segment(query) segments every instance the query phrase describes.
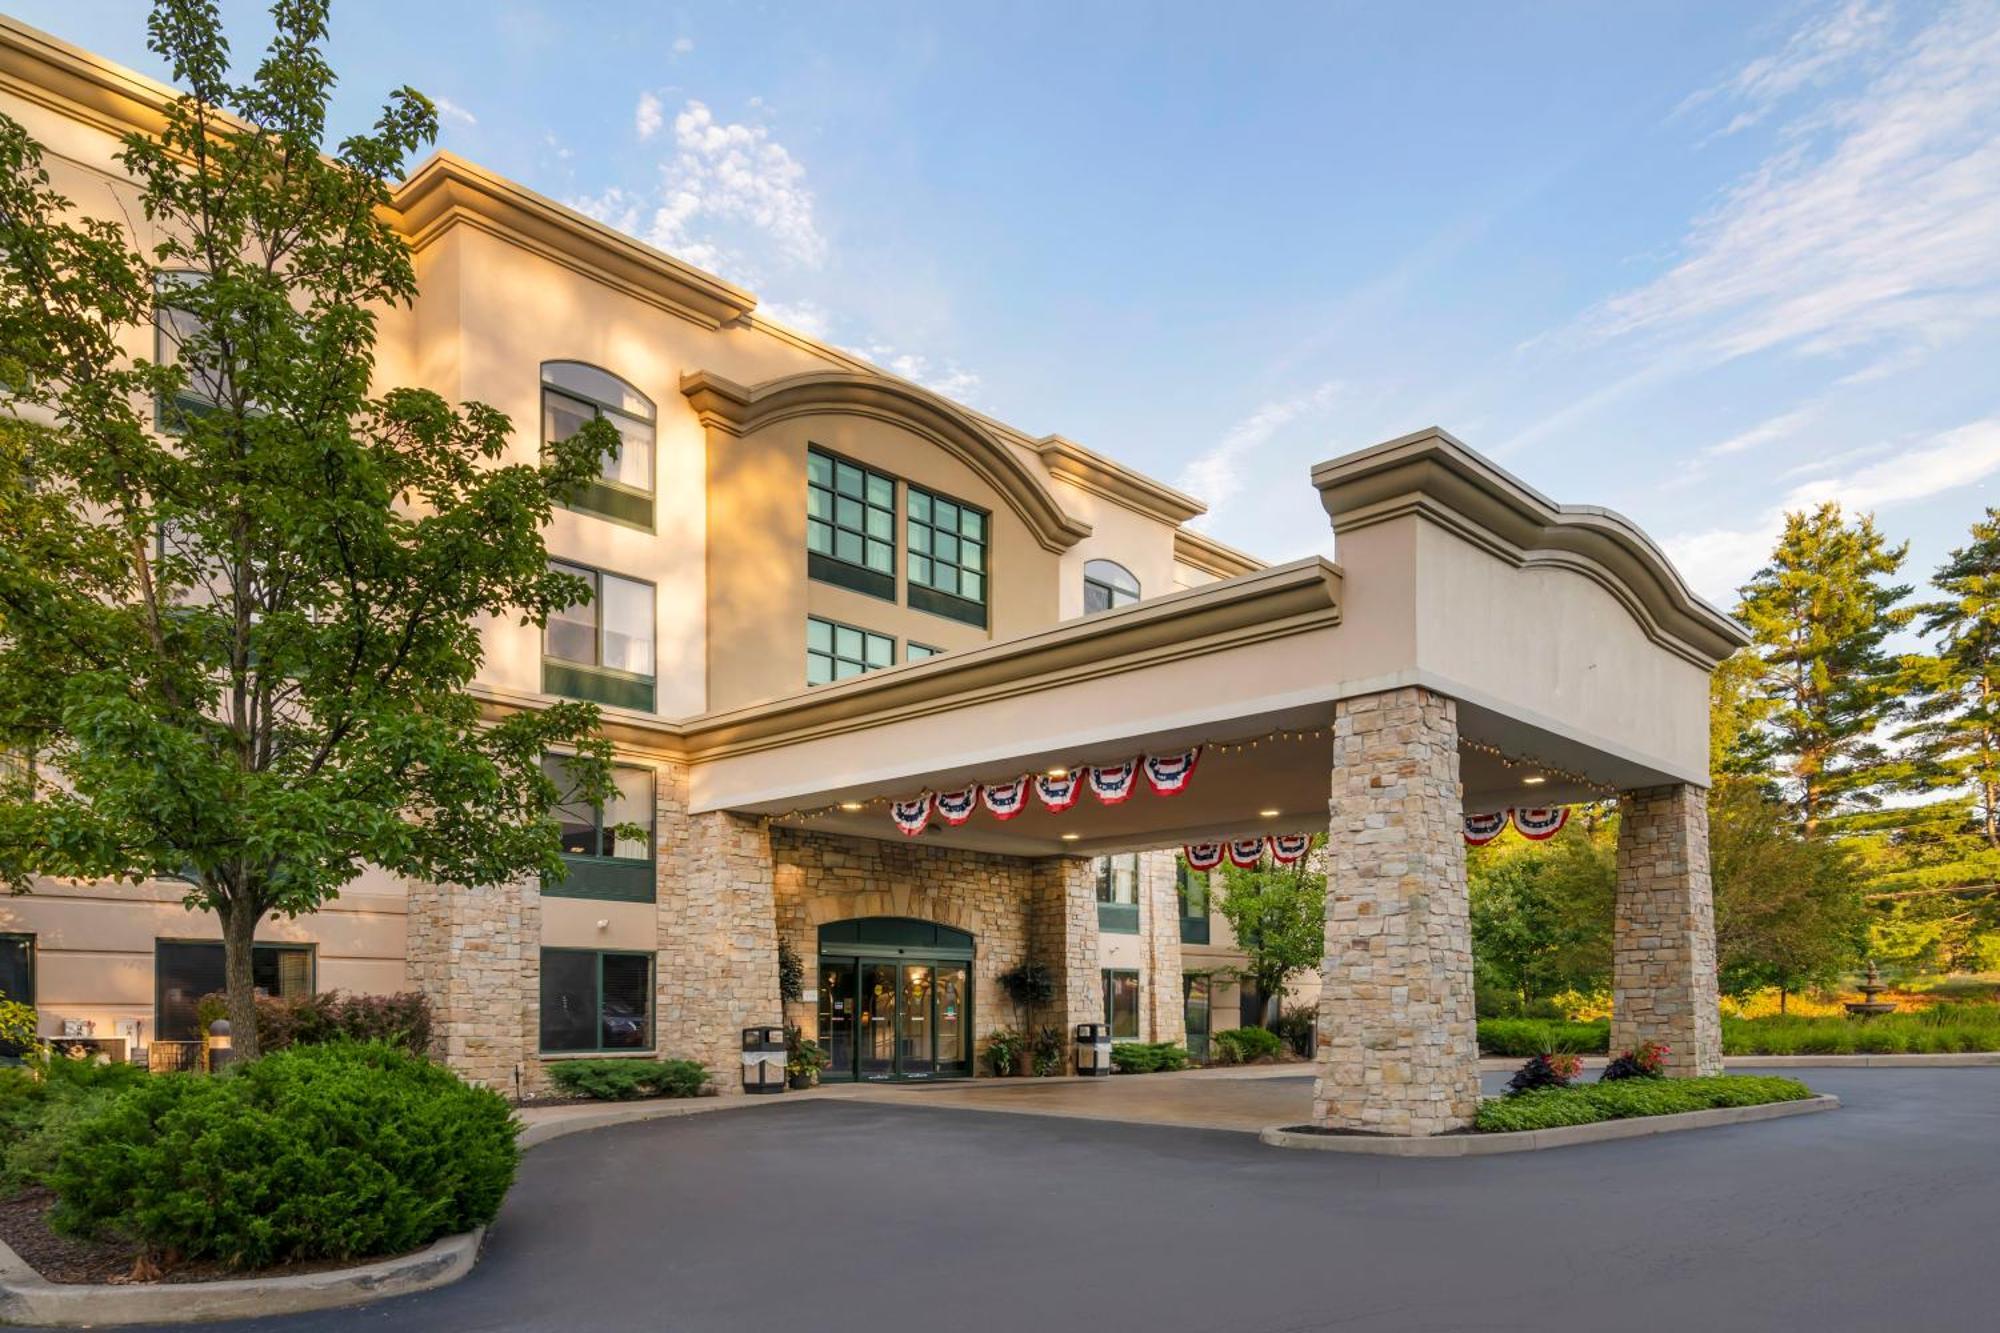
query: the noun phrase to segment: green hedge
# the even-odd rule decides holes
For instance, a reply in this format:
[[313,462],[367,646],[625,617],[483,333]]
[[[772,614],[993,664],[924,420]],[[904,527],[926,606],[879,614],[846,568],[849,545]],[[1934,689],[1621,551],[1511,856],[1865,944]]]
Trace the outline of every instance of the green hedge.
[[152,1252],[255,1268],[291,1260],[352,1259],[405,1252],[492,1221],[514,1177],[518,1160],[517,1123],[499,1093],[467,1084],[452,1072],[384,1044],[299,1046],[214,1076],[163,1073],[143,1079],[74,1131],[49,1177],[58,1197],[50,1219],[56,1229],[78,1235],[120,1234]]
[[50,1172],[79,1126],[107,1108],[116,1097],[148,1077],[133,1065],[37,1054],[23,1067],[0,1068],[0,1186],[10,1193],[31,1185],[47,1185]]
[[1635,1079],[1548,1089],[1482,1102],[1474,1126],[1480,1132],[1523,1131],[1725,1107],[1748,1106],[1805,1099],[1814,1095],[1804,1084],[1780,1076],[1724,1075],[1689,1079]]
[[710,1077],[704,1066],[691,1060],[581,1059],[553,1062],[547,1067],[551,1080],[567,1094],[601,1100],[626,1100],[647,1097],[680,1098],[698,1096]]
[[1524,1059],[1546,1052],[1563,1052],[1581,1054],[1607,1054],[1609,1042],[1609,1022],[1605,1021],[1585,1023],[1530,1019],[1482,1019],[1477,1024],[1478,1047],[1483,1054]]
[[1124,1042],[1115,1044],[1112,1049],[1112,1063],[1119,1074],[1181,1071],[1189,1067],[1190,1055],[1181,1044],[1169,1042],[1148,1043]]
[[1214,1033],[1210,1040],[1216,1063],[1227,1065],[1249,1063],[1277,1057],[1283,1044],[1278,1034],[1266,1029],[1253,1027],[1240,1027]]
[[[1727,1055],[1864,1054],[1983,1052],[2000,1050],[2000,1004],[1942,1004],[1928,1010],[1861,1020],[1845,1017],[1770,1017],[1722,1020],[1723,1051]],[[1545,1051],[1609,1054],[1609,1021],[1584,1023],[1525,1019],[1486,1019],[1478,1021],[1478,1045],[1483,1054],[1523,1059]]]

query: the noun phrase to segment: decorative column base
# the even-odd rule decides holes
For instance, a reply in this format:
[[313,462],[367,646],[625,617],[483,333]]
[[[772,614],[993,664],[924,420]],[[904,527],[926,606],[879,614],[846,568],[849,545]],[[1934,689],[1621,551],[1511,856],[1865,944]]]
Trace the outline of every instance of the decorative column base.
[[511,1096],[533,1095],[539,1091],[539,1065],[532,1057],[538,1046],[541,892],[539,879],[531,877],[515,884],[480,889],[413,882],[408,897],[406,964],[410,985],[428,997],[433,1009],[433,1053],[463,1077]]
[[1705,1076],[1722,1072],[1722,1063],[1706,791],[1686,784],[1633,791],[1621,796],[1614,931],[1614,995],[1610,1040],[1613,1055],[1653,1040],[1671,1048],[1664,1067],[1671,1077]]
[[1318,1025],[1319,1067],[1312,1116],[1321,1127],[1401,1135],[1431,1135],[1470,1126],[1480,1099],[1455,702],[1418,687],[1339,702],[1336,708],[1327,872],[1326,946]]

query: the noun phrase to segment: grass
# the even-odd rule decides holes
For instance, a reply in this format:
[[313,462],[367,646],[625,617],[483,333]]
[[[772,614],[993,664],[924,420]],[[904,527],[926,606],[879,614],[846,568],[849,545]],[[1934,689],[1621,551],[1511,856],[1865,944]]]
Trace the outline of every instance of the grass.
[[[2000,1005],[1985,1003],[1942,1003],[1925,1010],[1873,1018],[1773,1016],[1751,1019],[1723,1018],[1722,1034],[1724,1055],[1917,1054],[2000,1051]],[[1483,1054],[1524,1059],[1544,1051],[1609,1054],[1609,1021],[1572,1022],[1526,1019],[1485,1019],[1478,1023],[1478,1043]]]
[[1807,1086],[1789,1078],[1747,1075],[1724,1075],[1689,1079],[1632,1079],[1541,1090],[1483,1102],[1476,1116],[1475,1130],[1488,1133],[1514,1132],[1721,1108],[1750,1106],[1806,1099],[1814,1095]]

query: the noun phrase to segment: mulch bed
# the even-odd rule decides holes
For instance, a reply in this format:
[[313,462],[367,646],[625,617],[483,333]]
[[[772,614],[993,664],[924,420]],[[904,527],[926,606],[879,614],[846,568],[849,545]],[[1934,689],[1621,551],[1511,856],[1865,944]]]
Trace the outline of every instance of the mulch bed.
[[[47,1215],[55,1196],[47,1190],[32,1189],[0,1202],[0,1238],[48,1281],[63,1284],[130,1283],[138,1257],[138,1247],[124,1241],[79,1239],[57,1234],[48,1226]],[[234,1269],[211,1260],[177,1262],[167,1265],[155,1281],[162,1284],[195,1283],[232,1279],[292,1276],[353,1267],[376,1261],[372,1259],[335,1260],[329,1259],[290,1263],[257,1270]]]

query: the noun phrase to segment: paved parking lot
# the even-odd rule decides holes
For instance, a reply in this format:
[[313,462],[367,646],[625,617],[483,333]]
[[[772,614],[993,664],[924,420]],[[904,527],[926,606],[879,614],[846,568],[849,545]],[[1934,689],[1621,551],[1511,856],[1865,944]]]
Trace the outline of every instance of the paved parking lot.
[[1444,1160],[1385,1159],[1271,1150],[1242,1133],[964,1110],[937,1103],[827,1099],[600,1130],[531,1151],[479,1269],[459,1286],[356,1310],[227,1326],[250,1333],[644,1330],[1160,1330],[1164,1333],[1302,1333],[1306,1330],[1878,1330],[1907,1327],[1991,1328],[2000,1297],[1991,1236],[2000,1201],[2000,1069],[1809,1071],[1807,1081],[1847,1103],[1834,1114],[1516,1156]]

